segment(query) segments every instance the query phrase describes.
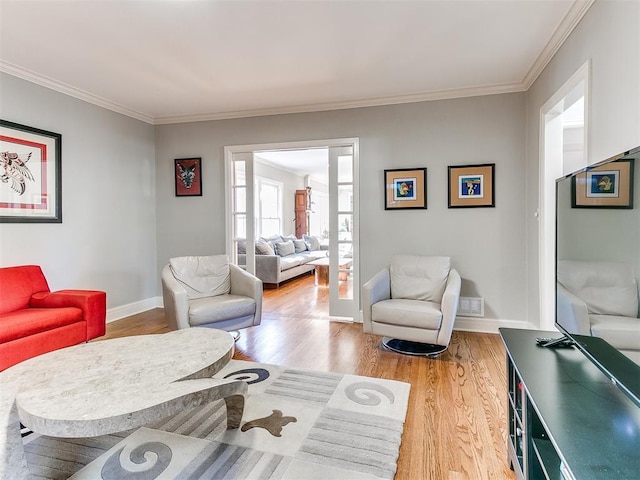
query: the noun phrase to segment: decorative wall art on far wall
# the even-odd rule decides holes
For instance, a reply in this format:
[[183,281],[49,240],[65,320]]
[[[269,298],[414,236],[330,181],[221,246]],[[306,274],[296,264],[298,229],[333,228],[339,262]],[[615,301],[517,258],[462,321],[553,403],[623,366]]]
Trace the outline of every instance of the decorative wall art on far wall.
[[495,207],[494,176],[495,164],[481,164],[477,165],[448,166],[449,179],[448,186],[449,204],[449,208]]
[[184,158],[180,159],[175,159],[174,173],[175,177],[175,195],[179,197],[184,196],[202,196],[202,183],[201,158]]
[[597,167],[591,168],[575,176],[572,180],[572,208],[600,208],[633,209],[633,188],[634,166],[633,158],[628,160],[620,160]]
[[51,132],[3,120],[0,120],[0,223],[62,223],[61,177],[61,135]]
[[406,169],[384,170],[385,204],[385,210],[404,209],[427,209],[427,204],[426,197],[427,191],[426,187],[427,173],[427,168],[414,168],[412,169]]

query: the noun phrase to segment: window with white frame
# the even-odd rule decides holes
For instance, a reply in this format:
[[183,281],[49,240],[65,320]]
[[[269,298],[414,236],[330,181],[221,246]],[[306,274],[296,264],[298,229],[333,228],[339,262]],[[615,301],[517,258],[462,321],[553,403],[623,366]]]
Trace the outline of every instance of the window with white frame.
[[283,184],[266,178],[258,177],[256,182],[257,192],[256,200],[257,236],[267,237],[278,234],[282,234],[283,218],[282,209],[282,198]]

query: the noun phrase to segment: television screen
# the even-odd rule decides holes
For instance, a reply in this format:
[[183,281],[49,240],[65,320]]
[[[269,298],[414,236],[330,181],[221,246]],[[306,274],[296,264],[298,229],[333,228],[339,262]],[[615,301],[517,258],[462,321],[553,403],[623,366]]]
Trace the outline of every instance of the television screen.
[[579,171],[558,180],[556,186],[556,326],[602,370],[640,405],[640,323],[638,291],[640,263],[640,165],[634,165],[640,157],[640,146],[630,151]]

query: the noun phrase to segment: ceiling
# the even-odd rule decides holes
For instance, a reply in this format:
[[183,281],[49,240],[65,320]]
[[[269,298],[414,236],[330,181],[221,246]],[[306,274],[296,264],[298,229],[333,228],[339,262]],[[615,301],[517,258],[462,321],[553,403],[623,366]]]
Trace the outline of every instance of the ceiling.
[[141,120],[155,124],[325,110],[521,91],[526,91],[594,0],[390,0],[386,1],[210,0],[0,0],[0,70]]
[[308,175],[316,181],[328,186],[328,170],[329,152],[327,148],[310,148],[308,149],[287,150],[273,151],[263,151],[256,154],[257,160],[295,174],[302,177]]

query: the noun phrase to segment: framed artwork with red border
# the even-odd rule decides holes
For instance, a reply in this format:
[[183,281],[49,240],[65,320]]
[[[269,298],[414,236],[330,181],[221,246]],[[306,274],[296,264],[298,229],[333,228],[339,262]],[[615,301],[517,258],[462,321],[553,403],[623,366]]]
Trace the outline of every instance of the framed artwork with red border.
[[62,223],[61,161],[61,135],[59,134],[0,119],[0,223]]
[[175,194],[177,197],[188,196],[202,196],[202,183],[201,158],[197,158],[187,158],[175,159],[174,171],[175,185]]

